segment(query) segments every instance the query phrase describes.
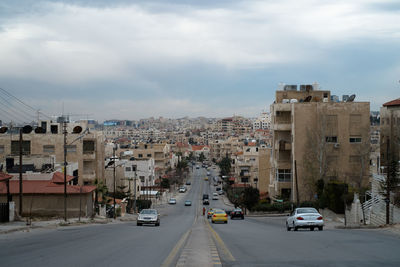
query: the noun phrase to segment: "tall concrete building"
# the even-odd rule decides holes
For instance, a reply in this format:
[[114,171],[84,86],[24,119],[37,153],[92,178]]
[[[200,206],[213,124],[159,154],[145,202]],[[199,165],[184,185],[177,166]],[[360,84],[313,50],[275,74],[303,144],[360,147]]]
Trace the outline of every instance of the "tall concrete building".
[[317,180],[323,179],[325,183],[330,182],[344,182],[350,186],[358,188],[368,186],[369,176],[369,131],[370,127],[369,118],[369,102],[354,102],[354,97],[343,96],[344,101],[339,102],[337,96],[331,96],[330,91],[318,90],[318,85],[301,85],[299,91],[296,86],[285,86],[284,90],[276,90],[276,100],[271,106],[271,126],[273,134],[270,175],[270,186],[269,191],[272,198],[277,196],[295,201],[313,200],[316,195],[315,184]]
[[389,102],[385,103],[380,110],[380,156],[381,158],[380,163],[382,167],[387,166],[388,162],[386,161],[389,159],[388,154],[389,154],[391,159],[400,159],[400,98]]

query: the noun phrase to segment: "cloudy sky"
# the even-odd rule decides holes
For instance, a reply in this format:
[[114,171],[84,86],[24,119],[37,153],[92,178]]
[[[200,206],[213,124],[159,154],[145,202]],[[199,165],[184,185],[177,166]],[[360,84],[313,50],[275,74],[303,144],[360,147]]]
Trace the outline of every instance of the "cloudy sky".
[[88,114],[95,119],[136,119],[154,116],[174,117],[196,116],[219,117],[233,115],[255,116],[272,103],[275,91],[280,83],[295,84],[319,83],[321,87],[337,95],[356,94],[358,101],[371,101],[371,110],[378,110],[382,103],[400,97],[400,1],[394,0],[295,0],[235,1],[231,0],[119,1],[83,1],[2,0],[0,4],[0,86],[33,107],[51,115],[64,113]]

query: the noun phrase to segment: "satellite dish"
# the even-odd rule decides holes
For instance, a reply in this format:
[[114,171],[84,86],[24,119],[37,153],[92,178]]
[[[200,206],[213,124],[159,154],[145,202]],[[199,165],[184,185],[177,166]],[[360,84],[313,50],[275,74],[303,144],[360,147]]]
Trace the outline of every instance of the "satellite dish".
[[73,128],[73,132],[72,133],[74,134],[78,134],[82,132],[82,127],[80,126],[76,126]]
[[31,133],[33,129],[30,125],[27,125],[23,127],[22,130],[23,133],[27,134]]
[[312,96],[310,95],[306,97],[303,102],[310,102],[312,98]]
[[356,96],[355,94],[352,94],[348,99],[346,102],[353,102]]
[[44,128],[40,127],[37,127],[34,132],[37,134],[44,134],[46,132]]
[[3,126],[1,127],[0,128],[0,133],[2,134],[7,132],[8,128],[8,127]]

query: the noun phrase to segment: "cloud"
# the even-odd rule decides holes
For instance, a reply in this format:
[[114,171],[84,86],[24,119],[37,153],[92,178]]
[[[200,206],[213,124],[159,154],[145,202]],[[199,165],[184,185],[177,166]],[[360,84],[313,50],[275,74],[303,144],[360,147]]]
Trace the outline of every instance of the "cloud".
[[[71,100],[68,106],[85,110],[93,109],[104,117],[113,114],[125,117],[125,111],[134,116],[159,113],[164,114],[214,114],[229,115],[241,112],[248,113],[270,104],[260,99],[255,100],[251,93],[245,95],[241,92],[254,92],[256,96],[266,87],[272,96],[276,84],[286,78],[313,76],[312,81],[322,76],[327,80],[337,80],[342,66],[368,56],[371,49],[354,58],[348,53],[339,54],[337,50],[345,51],[349,47],[368,47],[372,44],[384,44],[377,60],[387,61],[397,58],[383,53],[386,47],[399,45],[400,25],[398,21],[398,7],[394,1],[372,1],[359,0],[319,1],[315,0],[293,1],[224,1],[223,5],[214,1],[205,1],[199,4],[194,1],[175,1],[168,3],[161,1],[143,2],[118,1],[111,3],[104,1],[95,5],[90,1],[77,1],[35,2],[34,13],[27,8],[0,19],[0,76],[3,80],[34,83],[68,101],[64,92],[69,89],[78,99]],[[50,110],[55,110],[60,101],[54,97],[43,103],[37,102],[43,110],[47,103]],[[248,72],[272,76],[268,79],[249,79]],[[357,79],[377,70],[360,67]],[[29,93],[32,99],[46,96]],[[149,111],[146,100],[155,103]],[[243,88],[238,88],[232,81],[243,84]],[[260,84],[254,80],[261,80],[272,84]],[[329,75],[319,75],[323,71],[332,73]],[[247,103],[252,108],[246,108],[243,103]],[[124,99],[140,99],[131,102]],[[385,71],[392,73],[394,67]],[[229,104],[223,102],[227,99],[231,100]],[[110,91],[115,97],[107,96]],[[200,66],[197,70],[191,66]],[[196,77],[190,83],[189,78]],[[308,67],[310,72],[304,73]]]

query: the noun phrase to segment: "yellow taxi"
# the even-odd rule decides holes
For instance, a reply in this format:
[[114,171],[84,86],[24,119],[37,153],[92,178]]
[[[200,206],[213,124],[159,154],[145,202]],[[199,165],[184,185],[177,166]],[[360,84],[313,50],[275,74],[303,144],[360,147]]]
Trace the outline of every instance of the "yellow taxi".
[[204,180],[207,181],[208,181],[208,177],[205,177]]
[[228,216],[224,210],[218,209],[214,209],[213,212],[213,214],[211,218],[211,222],[213,223],[217,222],[221,222],[228,223]]

